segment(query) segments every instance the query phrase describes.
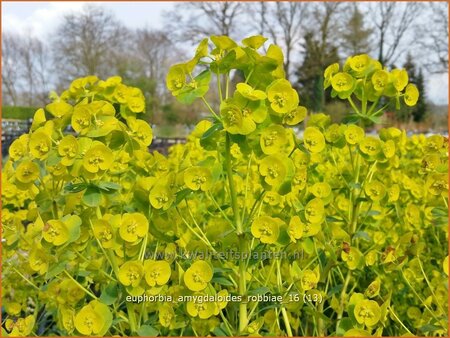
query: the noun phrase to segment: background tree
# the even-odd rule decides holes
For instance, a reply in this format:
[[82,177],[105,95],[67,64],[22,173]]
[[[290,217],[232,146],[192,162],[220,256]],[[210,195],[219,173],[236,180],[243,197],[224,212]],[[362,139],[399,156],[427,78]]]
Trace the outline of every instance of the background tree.
[[403,3],[395,2],[377,2],[370,5],[370,10],[373,15],[374,30],[378,59],[382,64],[391,65],[395,63],[399,57],[414,45],[414,36],[413,32],[417,21],[420,16],[421,12],[424,8],[424,4],[416,2],[407,2]]
[[428,18],[420,26],[416,33],[416,39],[419,43],[420,48],[422,52],[420,55],[425,60],[424,67],[431,73],[447,73],[448,71],[448,2],[430,2],[425,5],[428,6],[426,14]]
[[342,33],[342,45],[341,49],[342,49],[344,55],[353,55],[365,53],[369,53],[371,49],[371,36],[373,32],[372,28],[366,27],[366,15],[362,12],[357,3],[354,3],[349,6],[350,14],[343,28]]
[[243,16],[245,7],[243,3],[231,1],[222,1],[220,2],[190,2],[177,4],[174,10],[166,12],[165,25],[176,41],[189,42],[196,44],[206,36],[215,35],[227,35],[235,39],[239,39],[245,36],[246,32],[240,21]]
[[2,91],[3,105],[17,105],[18,94],[19,68],[17,62],[19,58],[20,52],[19,47],[17,42],[19,37],[13,33],[3,32],[2,35]]
[[261,2],[250,5],[250,12],[255,11],[260,14],[256,16],[255,20],[256,26],[260,34],[270,37],[274,43],[282,47],[285,56],[284,65],[286,76],[289,80],[291,73],[291,66],[293,61],[294,53],[298,51],[298,47],[304,32],[304,22],[306,22],[308,15],[308,4],[301,2],[283,2],[269,3]]
[[102,7],[91,5],[86,5],[83,9],[81,13],[74,13],[64,16],[63,21],[57,30],[52,45],[55,63],[59,71],[59,77],[60,83],[65,84],[71,79],[82,76],[92,75],[96,75],[103,78],[115,74],[117,69],[117,58],[129,34],[126,28],[108,11]]
[[335,44],[336,36],[340,29],[337,18],[338,14],[337,9],[343,4],[334,2],[332,3],[320,3],[314,4],[312,19],[311,24],[318,29],[310,30],[304,35],[304,42],[302,45],[303,60],[298,68],[296,72],[297,80],[297,88],[306,107],[315,112],[323,111],[325,104],[325,98],[330,97],[323,90],[323,73],[326,67],[331,64],[339,61],[338,48]]

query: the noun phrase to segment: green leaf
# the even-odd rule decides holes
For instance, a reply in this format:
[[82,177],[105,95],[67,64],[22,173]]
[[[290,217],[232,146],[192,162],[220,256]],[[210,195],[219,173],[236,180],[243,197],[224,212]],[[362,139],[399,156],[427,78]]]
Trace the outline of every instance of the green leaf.
[[353,238],[360,238],[365,240],[366,241],[370,241],[371,239],[370,235],[366,232],[362,231],[357,231],[359,232],[356,232]]
[[45,279],[50,279],[56,276],[65,270],[67,262],[68,261],[62,261],[64,262],[59,262],[59,263],[51,267],[47,272],[45,276]]
[[216,336],[221,337],[228,336],[227,331],[226,333],[226,329],[223,324],[224,323],[221,323],[221,327],[215,327],[213,331],[213,334]]
[[99,189],[103,190],[107,192],[115,191],[120,189],[121,187],[122,186],[116,183],[111,182],[99,181],[97,185]]
[[54,166],[58,164],[61,160],[61,157],[59,157],[57,152],[55,151],[51,151],[49,154],[48,158],[47,156],[46,164],[49,166]]
[[192,190],[188,189],[184,189],[182,190],[177,192],[176,195],[175,205],[177,205],[182,201],[189,195],[192,193]]
[[233,283],[224,277],[213,277],[211,281],[212,282],[217,283],[221,285],[228,286],[233,286]]
[[207,93],[209,89],[209,85],[211,78],[211,73],[208,69],[197,75],[191,83],[184,86],[180,91],[176,97],[179,102],[186,104],[192,104],[196,98],[202,97]]
[[215,73],[215,74],[219,73],[221,74],[228,73],[232,68],[236,60],[236,51],[232,51],[228,53],[227,52],[226,56],[221,59],[217,61],[212,62],[210,66],[211,71]]
[[118,290],[117,283],[115,282],[111,282],[102,292],[100,297],[99,300],[106,305],[110,305],[114,304],[114,303],[118,297]]
[[99,188],[95,186],[89,185],[83,195],[82,200],[87,206],[92,207],[96,207],[100,204],[101,200],[101,194]]
[[76,193],[86,189],[87,187],[87,183],[78,183],[72,184],[74,183],[69,183],[64,186],[64,190],[69,193]]
[[268,39],[260,35],[255,35],[257,36],[253,36],[243,39],[242,42],[245,46],[256,49],[259,49]]
[[82,221],[80,217],[76,215],[67,215],[62,218],[62,220],[67,226],[69,230],[69,236],[68,243],[74,242],[75,241],[79,238],[81,233],[81,229],[80,227],[82,223]]
[[214,123],[208,130],[207,129],[203,135],[202,134],[201,140],[205,140],[212,136],[212,135],[218,131],[223,130],[223,126],[222,123]]
[[419,328],[420,331],[424,333],[440,330],[444,329],[440,326],[439,326],[432,324],[427,324]]
[[268,287],[264,286],[265,287],[261,287],[254,289],[248,291],[248,295],[263,295],[270,292],[270,289]]
[[40,213],[43,213],[51,208],[52,204],[52,198],[50,194],[48,192],[44,191],[36,195],[35,200],[37,206],[38,206]]
[[353,324],[351,319],[346,317],[344,318],[342,318],[337,328],[336,333],[337,336],[343,336],[345,333],[346,332],[353,328]]
[[143,325],[137,330],[137,334],[142,337],[153,337],[158,336],[159,332],[158,330],[149,325]]
[[360,121],[360,117],[358,115],[354,114],[346,116],[342,119],[342,123],[349,124],[354,124]]

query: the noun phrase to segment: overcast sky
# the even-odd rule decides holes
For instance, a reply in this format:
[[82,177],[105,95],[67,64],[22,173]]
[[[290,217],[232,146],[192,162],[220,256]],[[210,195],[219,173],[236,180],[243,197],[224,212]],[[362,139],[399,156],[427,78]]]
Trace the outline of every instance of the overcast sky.
[[[71,11],[79,11],[86,2],[2,2],[2,31],[17,32],[23,34],[32,34],[44,40],[51,35],[60,22],[64,14]],[[154,28],[163,28],[163,22],[162,15],[163,11],[173,9],[176,4],[171,2],[130,2],[93,2],[109,9],[127,26],[131,28],[145,27]],[[439,75],[427,76],[427,95],[430,100],[438,104],[448,104],[448,74],[441,74]]]

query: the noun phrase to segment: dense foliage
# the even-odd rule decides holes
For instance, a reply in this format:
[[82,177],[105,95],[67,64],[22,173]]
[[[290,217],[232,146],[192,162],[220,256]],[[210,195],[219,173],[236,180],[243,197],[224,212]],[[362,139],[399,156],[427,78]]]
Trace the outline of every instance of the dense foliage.
[[[211,112],[211,117],[199,122],[185,144],[172,147],[168,156],[146,150],[152,141],[152,128],[138,117],[146,107],[141,90],[124,85],[118,76],[103,81],[93,76],[75,80],[61,96],[53,95],[53,102],[36,112],[30,133],[20,137],[11,146],[2,177],[3,273],[4,336],[42,335],[256,335],[447,335],[448,263],[447,241],[448,145],[441,135],[407,137],[404,131],[393,128],[381,129],[378,137],[367,135],[360,125],[366,121],[376,122],[384,108],[377,103],[393,101],[397,106],[415,104],[419,94],[403,69],[388,70],[365,54],[350,57],[343,66],[332,64],[324,73],[324,86],[335,96],[348,101],[355,112],[348,119],[352,124],[331,124],[329,116],[319,114],[308,116],[296,91],[285,78],[281,48],[271,44],[265,54],[258,51],[267,39],[257,35],[243,40],[241,46],[226,36],[214,36],[201,42],[192,60],[172,66],[167,77],[167,87],[179,101],[188,104],[201,99]],[[220,106],[217,110],[204,99],[215,75]],[[308,118],[302,138],[297,135],[295,127]],[[244,79],[234,87],[230,78],[238,71]]]

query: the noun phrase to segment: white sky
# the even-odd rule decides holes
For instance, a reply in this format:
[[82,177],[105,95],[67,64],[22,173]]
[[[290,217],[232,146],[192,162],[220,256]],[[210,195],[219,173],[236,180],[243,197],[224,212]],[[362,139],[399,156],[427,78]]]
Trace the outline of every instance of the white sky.
[[[59,24],[63,15],[71,11],[79,11],[86,2],[7,2],[1,1],[2,11],[2,30],[24,34],[32,34],[44,40],[49,37]],[[134,2],[130,1],[124,2],[91,2],[105,7],[110,10],[127,26],[131,28],[145,27],[154,28],[162,28],[163,24],[162,15],[163,11],[173,9],[176,3],[170,2]],[[439,75],[427,76],[427,93],[428,99],[438,104],[448,104],[448,74],[441,74]]]

